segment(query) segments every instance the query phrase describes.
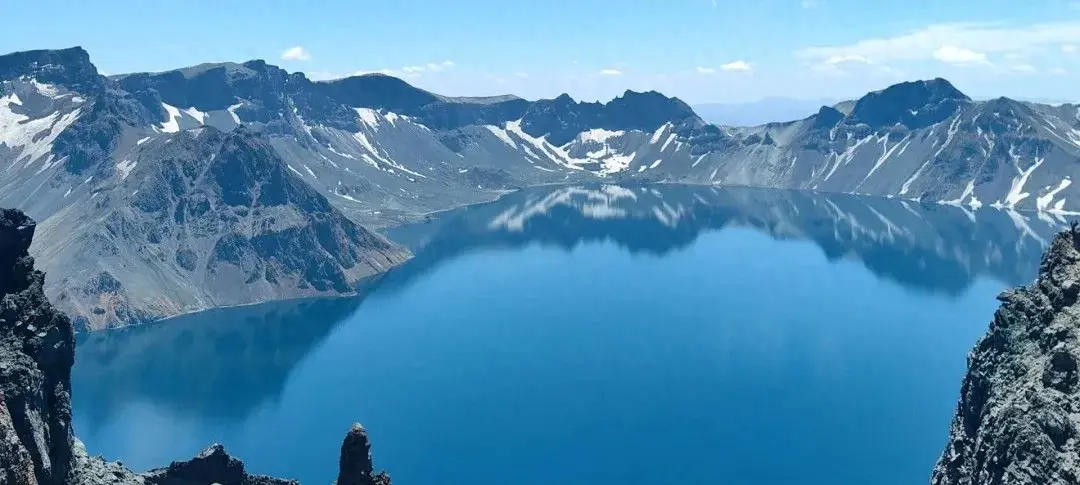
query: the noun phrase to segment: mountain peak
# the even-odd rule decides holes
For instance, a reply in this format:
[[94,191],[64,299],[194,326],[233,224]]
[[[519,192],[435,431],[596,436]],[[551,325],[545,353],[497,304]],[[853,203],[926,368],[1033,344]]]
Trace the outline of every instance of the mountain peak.
[[91,62],[88,52],[80,46],[70,48],[23,51],[0,56],[0,81],[24,77],[31,77],[43,83],[60,84],[79,90],[88,90],[98,85],[101,81],[95,66]]
[[851,113],[853,121],[866,124],[878,128],[901,124],[911,128],[919,128],[937,123],[951,116],[960,104],[971,102],[970,98],[957,89],[948,81],[942,78],[898,83],[881,90],[870,93],[856,101]]
[[654,90],[639,92],[627,90],[623,95],[612,100],[606,106],[613,117],[623,119],[639,119],[646,129],[654,129],[667,122],[677,122],[690,118],[696,118],[697,116],[689,105],[676,97],[669,97]]
[[577,102],[567,93],[563,93],[554,99],[555,102],[559,104],[573,104]]
[[951,83],[945,79],[939,77],[933,79],[902,82],[868,94],[863,99],[871,97],[881,97],[893,100],[901,100],[913,103],[920,103],[927,104],[949,99],[970,101],[969,97],[960,91]]

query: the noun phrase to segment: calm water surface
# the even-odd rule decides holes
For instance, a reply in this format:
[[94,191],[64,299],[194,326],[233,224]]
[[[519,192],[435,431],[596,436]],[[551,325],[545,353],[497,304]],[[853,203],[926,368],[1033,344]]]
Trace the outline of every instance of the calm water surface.
[[211,442],[221,441],[254,472],[297,478],[308,484],[334,480],[341,437],[354,420],[369,428],[377,467],[388,469],[398,484],[903,484],[924,483],[944,444],[968,353],[996,309],[995,293],[1033,278],[1042,244],[1052,235],[1053,223],[992,210],[968,213],[956,208],[793,192],[675,187],[632,188],[608,187],[532,189],[490,204],[447,213],[432,222],[396,230],[391,235],[413,246],[418,256],[404,267],[365,285],[363,298],[290,302],[208,312],[159,324],[81,337],[74,374],[75,430],[91,451],[141,470],[191,456]]

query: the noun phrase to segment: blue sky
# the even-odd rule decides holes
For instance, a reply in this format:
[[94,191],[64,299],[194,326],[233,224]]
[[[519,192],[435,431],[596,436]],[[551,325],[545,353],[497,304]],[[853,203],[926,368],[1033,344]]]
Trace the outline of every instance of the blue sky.
[[721,0],[533,0],[237,1],[106,0],[99,2],[73,2],[69,0],[5,1],[6,27],[0,30],[0,52],[82,45],[103,73],[162,70],[211,61],[240,61],[257,58],[321,79],[377,70],[393,74],[429,90],[450,95],[517,94],[528,98],[551,97],[565,91],[582,100],[609,99],[627,89],[656,89],[694,103],[746,101],[772,96],[847,98],[905,80],[943,76],[974,97],[1005,95],[1028,99],[1080,101],[1080,2],[1068,0],[761,0],[757,2]]

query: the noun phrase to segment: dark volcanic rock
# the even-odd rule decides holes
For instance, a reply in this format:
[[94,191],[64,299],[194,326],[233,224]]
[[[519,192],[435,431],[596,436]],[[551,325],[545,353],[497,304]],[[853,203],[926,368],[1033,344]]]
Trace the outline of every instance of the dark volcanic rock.
[[389,475],[384,472],[374,475],[372,459],[370,451],[371,446],[365,429],[357,422],[351,428],[347,434],[342,445],[339,463],[339,474],[336,485],[387,485],[391,483]]
[[[121,465],[90,457],[80,442],[74,438],[71,426],[71,371],[75,357],[72,321],[49,303],[43,291],[44,273],[33,269],[33,260],[27,252],[33,238],[35,223],[20,211],[0,208],[0,485],[114,484],[135,485],[290,485],[298,482],[247,473],[242,462],[228,455],[220,444],[213,445],[191,460],[173,463],[166,468],[153,470],[145,474],[135,474]],[[367,480],[352,483],[389,485],[389,477],[383,474],[373,477],[369,443],[362,427],[354,425],[342,447],[341,476],[356,476],[360,471]]]
[[952,116],[961,105],[971,100],[945,79],[937,78],[931,80],[900,83],[867,95],[857,101],[853,109],[851,123],[865,123],[875,128],[883,127],[899,123],[911,128],[919,128],[933,125]]
[[298,483],[294,480],[289,480],[257,475],[251,475],[246,473],[244,465],[241,461],[229,455],[221,444],[213,444],[191,460],[173,462],[168,468],[152,470],[144,475],[146,483],[156,485],[207,485],[211,484],[230,485],[294,485]]
[[522,120],[522,129],[533,136],[546,136],[554,144],[560,146],[570,142],[581,132],[593,128],[601,128],[615,130],[635,130],[652,131],[666,123],[679,124],[687,120],[700,120],[686,103],[677,98],[670,98],[655,91],[641,93],[627,90],[624,94],[607,103],[591,102],[577,102],[565,94],[550,100],[541,100],[531,103]]
[[55,50],[38,50],[17,52],[0,56],[0,79],[8,79],[20,77],[32,77],[41,82],[67,85],[79,90],[90,90],[98,88],[103,82],[96,69],[90,60],[89,54],[81,46]]
[[43,291],[44,273],[33,270],[33,260],[27,253],[36,224],[19,211],[0,210],[0,338],[0,408],[0,435],[4,435],[5,446],[0,447],[0,464],[13,483],[25,483],[17,477],[33,476],[38,484],[62,484],[71,466],[71,434],[70,373],[74,358],[74,341],[71,323],[68,317],[56,311],[46,299]]
[[968,372],[963,384],[949,442],[933,472],[932,485],[1019,484],[1080,484],[1080,394],[1077,387],[1077,362],[1080,355],[1080,307],[1076,304],[1080,289],[1080,233],[1074,223],[1073,228],[1056,236],[1042,261],[1038,278],[1031,286],[1003,292],[998,298],[1002,303],[984,336],[968,356]]

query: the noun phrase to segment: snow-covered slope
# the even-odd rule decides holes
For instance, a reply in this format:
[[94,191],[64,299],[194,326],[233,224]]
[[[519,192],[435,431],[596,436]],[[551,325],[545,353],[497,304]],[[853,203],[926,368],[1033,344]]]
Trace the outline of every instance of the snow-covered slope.
[[224,117],[165,104],[144,92],[125,92],[97,74],[81,49],[62,51],[34,51],[0,58],[0,158],[0,205],[13,205],[28,211],[39,221],[32,251],[48,273],[46,293],[57,306],[74,317],[78,327],[94,329],[150,320],[208,308],[323,294],[349,294],[360,279],[404,261],[408,252],[347,218],[322,195],[291,172],[264,135],[245,128],[225,132],[205,125]]
[[[808,118],[750,127],[721,127],[705,122],[683,101],[655,92],[628,92],[606,103],[577,102],[567,95],[533,102],[512,96],[453,98],[424,91],[394,77],[372,74],[319,83],[262,62],[205,64],[171,71],[106,77],[98,74],[85,50],[73,49],[20,52],[0,57],[0,205],[21,208],[48,228],[48,220],[62,213],[65,221],[95,220],[102,204],[118,204],[148,187],[147,176],[181,190],[166,149],[170,143],[186,143],[185,159],[197,160],[201,170],[211,163],[222,133],[242,132],[244,139],[260,138],[273,153],[252,149],[242,167],[264,166],[268,156],[352,221],[380,228],[420,219],[428,213],[492,199],[521,187],[547,184],[679,182],[714,185],[742,185],[871,195],[953,205],[974,216],[978,208],[995,208],[1016,222],[1035,218],[1057,221],[1080,210],[1080,184],[1074,184],[1080,155],[1080,113],[1075,105],[1049,106],[999,99],[976,103],[942,79],[897,84],[838,107],[824,107]],[[69,244],[81,235],[58,231],[52,245]]]
[[[791,188],[886,196],[978,207],[982,205],[1062,214],[1080,210],[1072,160],[1080,153],[1080,123],[1075,105],[1051,106],[999,99],[976,103],[942,79],[903,83],[863,96],[843,111],[827,106],[806,119],[749,127],[720,127],[703,122],[684,102],[658,93],[629,91],[607,103],[580,103],[565,95],[549,100],[527,101],[510,96],[463,100],[434,95],[387,76],[369,75],[318,84],[254,60],[242,65],[211,65],[159,74],[138,74],[119,78],[120,85],[134,89],[149,86],[160,92],[171,118],[161,125],[162,131],[189,128],[205,124],[228,130],[238,122],[263,127],[293,168],[355,218],[388,225],[416,214],[489,198],[506,189],[533,184],[598,180],[639,180]],[[248,83],[270,87],[244,90]],[[216,83],[224,87],[208,91],[205,86]]]

